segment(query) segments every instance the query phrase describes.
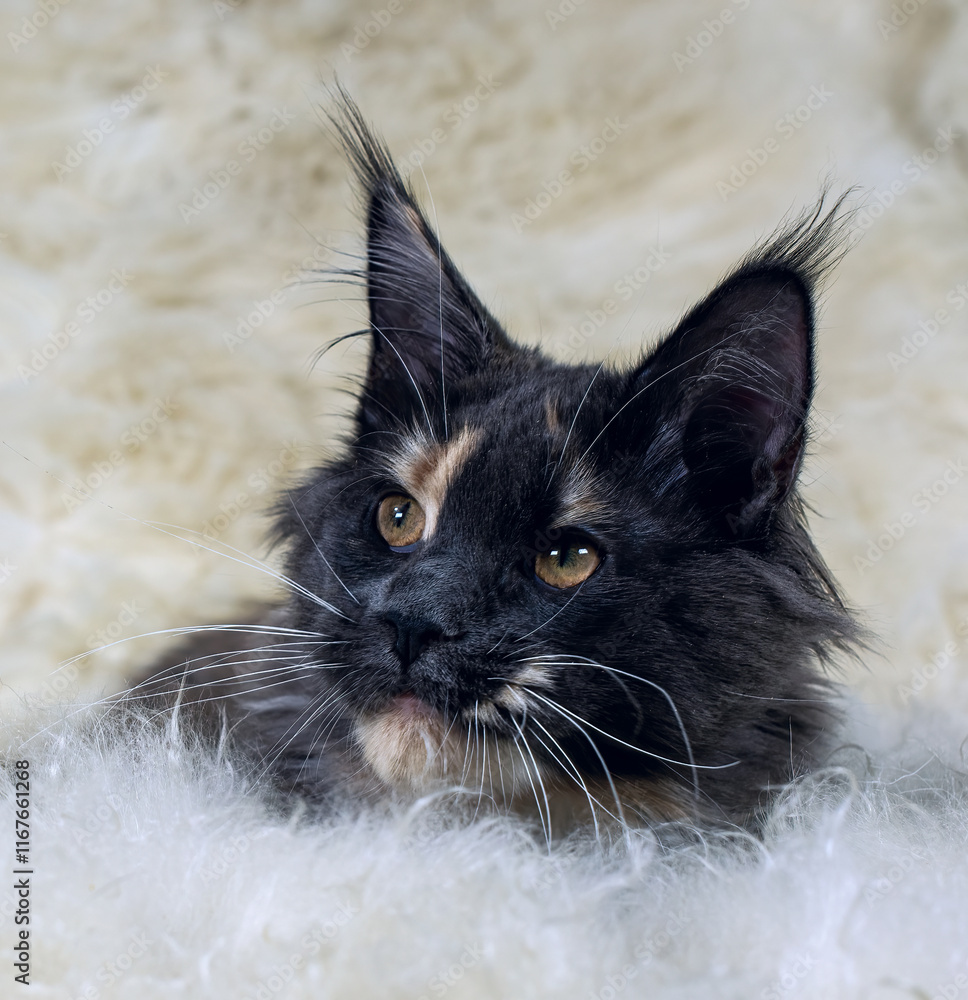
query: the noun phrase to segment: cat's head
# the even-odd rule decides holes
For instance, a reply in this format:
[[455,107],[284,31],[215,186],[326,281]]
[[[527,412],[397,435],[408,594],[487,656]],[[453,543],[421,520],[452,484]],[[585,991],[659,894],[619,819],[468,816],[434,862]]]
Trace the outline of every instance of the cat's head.
[[751,255],[631,369],[562,364],[512,341],[455,268],[385,150],[349,103],[337,120],[365,196],[370,356],[347,452],[282,499],[280,529],[290,546],[288,574],[306,589],[293,598],[299,626],[325,634],[308,739],[339,721],[362,762],[381,783],[409,791],[449,782],[507,800],[573,795],[614,813],[631,806],[648,815],[744,815],[763,794],[822,751],[831,718],[817,664],[853,635],[850,620],[805,530],[795,484],[804,453],[813,380],[814,283],[837,251],[838,215],[820,210],[788,227]]

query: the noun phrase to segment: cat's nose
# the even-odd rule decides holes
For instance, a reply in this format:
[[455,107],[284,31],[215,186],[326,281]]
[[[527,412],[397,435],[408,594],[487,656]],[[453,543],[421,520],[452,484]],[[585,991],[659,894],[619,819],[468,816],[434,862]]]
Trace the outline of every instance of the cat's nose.
[[384,615],[386,621],[394,628],[396,635],[394,649],[405,669],[409,667],[430,644],[448,638],[439,624],[422,617],[401,612],[389,612]]

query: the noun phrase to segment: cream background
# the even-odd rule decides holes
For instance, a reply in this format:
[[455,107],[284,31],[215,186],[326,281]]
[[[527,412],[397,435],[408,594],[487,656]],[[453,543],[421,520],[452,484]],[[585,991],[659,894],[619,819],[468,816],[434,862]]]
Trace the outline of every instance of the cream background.
[[[664,330],[787,211],[812,203],[826,175],[837,189],[857,184],[872,205],[899,180],[905,186],[840,266],[824,299],[818,348],[817,432],[805,476],[816,538],[850,599],[879,639],[878,649],[846,673],[856,703],[853,735],[876,754],[907,742],[957,763],[968,721],[968,573],[968,482],[961,478],[922,516],[913,498],[968,455],[968,311],[945,300],[968,276],[968,69],[968,16],[955,0],[929,0],[908,14],[886,2],[583,3],[552,26],[550,2],[405,3],[379,27],[373,2],[233,3],[70,0],[22,46],[9,38],[41,7],[9,0],[0,6],[0,428],[0,628],[0,682],[8,717],[26,692],[58,714],[62,698],[112,692],[159,646],[157,638],[113,646],[67,667],[57,666],[104,640],[228,617],[248,598],[273,592],[268,577],[149,527],[147,521],[199,531],[244,496],[245,508],[218,541],[261,556],[266,473],[273,461],[294,470],[332,449],[348,404],[339,377],[362,367],[360,348],[338,347],[312,365],[323,343],[362,324],[358,291],[290,281],[304,260],[361,244],[345,164],[317,124],[323,86],[336,72],[402,160],[439,128],[445,135],[414,180],[453,257],[514,334],[565,356],[569,332],[611,297],[621,306],[573,356],[627,356]],[[200,830],[197,855],[162,838],[149,879],[101,899],[99,917],[74,939],[60,924],[85,892],[73,878],[71,829],[132,781],[122,747],[108,747],[85,777],[54,744],[45,811],[59,917],[45,917],[49,996],[74,996],[85,954],[113,954],[127,906],[157,922],[151,981],[123,978],[117,995],[164,995],[174,975],[213,955],[214,995],[255,982],[285,949],[292,906],[273,909],[282,885],[346,864],[360,892],[379,884],[366,854],[331,854],[306,831],[274,877],[270,855],[235,870],[234,892],[264,901],[260,915],[235,910],[197,878],[185,892],[195,918],[162,907],[160,887],[230,836],[212,816],[209,776],[165,796],[124,797],[127,820],[97,826],[106,855],[144,865],[131,829]],[[786,902],[802,900],[811,932],[836,920],[835,887],[857,885],[911,848],[905,822],[881,802],[836,849],[833,869],[816,831],[778,847],[775,875],[749,873],[733,898],[714,885],[687,947],[664,958],[649,996],[760,996],[799,939]],[[901,909],[880,908],[877,927],[851,937],[844,925],[813,949],[833,964],[796,982],[804,996],[923,996],[954,976],[966,930],[956,812]],[[524,860],[506,845],[485,850],[507,909],[488,940],[534,934],[533,949],[513,959],[514,995],[588,995],[618,963],[610,949],[584,945],[582,908],[621,912],[613,891],[565,878],[549,897],[515,893]],[[337,958],[348,977],[311,995],[419,995],[434,970],[351,984],[375,946],[363,934]],[[611,119],[629,126],[532,224],[518,232],[512,220]],[[118,269],[132,280],[35,378],[17,375]],[[430,963],[445,961],[431,889],[405,880],[382,891],[407,904]],[[465,861],[481,845],[467,832],[445,860],[481,919],[490,898]],[[951,319],[897,372],[887,356],[941,307]],[[854,560],[906,510],[918,516],[896,544],[863,573]],[[233,159],[242,167],[210,204],[186,222],[179,207]],[[780,147],[725,201],[717,184],[770,137]],[[282,304],[234,353],[224,342],[244,316],[275,293]],[[915,182],[905,168],[942,130],[954,129],[954,144]],[[614,288],[659,248],[669,258],[628,302]],[[926,993],[865,993],[892,960]],[[113,129],[63,178],[53,168],[106,117]],[[238,149],[278,111],[294,119],[247,163]],[[674,58],[725,8],[735,16],[679,71]],[[223,814],[272,838],[286,834],[228,794]],[[802,106],[813,90],[832,94],[786,139],[776,123]],[[115,106],[152,68],[161,80],[122,122]],[[930,912],[933,946],[918,960],[905,920]],[[124,435],[150,417],[159,398],[176,407],[135,449]],[[473,94],[483,76],[495,89],[455,128],[447,114]],[[956,650],[913,697],[903,689],[951,642]],[[246,946],[238,964],[222,966],[216,927]],[[162,753],[151,754],[137,782],[170,782]],[[577,963],[569,990],[547,978],[551,958]],[[463,978],[449,995],[498,995],[495,984]],[[450,918],[465,945],[480,929],[467,912]],[[400,864],[403,860],[385,828],[372,841]],[[67,484],[85,479],[93,498],[74,504]],[[434,863],[415,860],[412,877],[436,878]],[[694,903],[696,883],[668,877]],[[734,978],[710,971],[718,954]],[[874,932],[883,949],[863,951]]]

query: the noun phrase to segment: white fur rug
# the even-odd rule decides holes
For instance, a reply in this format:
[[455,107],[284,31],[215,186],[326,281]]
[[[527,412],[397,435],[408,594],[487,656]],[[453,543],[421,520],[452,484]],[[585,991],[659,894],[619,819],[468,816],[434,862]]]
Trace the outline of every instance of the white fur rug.
[[[0,373],[0,595],[3,740],[12,760],[31,759],[32,997],[572,997],[955,998],[968,992],[968,802],[961,773],[968,715],[968,14],[956,0],[636,2],[350,2],[242,0],[10,0],[0,8]],[[819,546],[881,645],[858,667],[845,664],[854,748],[780,804],[764,845],[716,839],[658,846],[650,834],[602,849],[576,839],[549,852],[513,822],[463,824],[448,803],[320,825],[270,812],[230,765],[185,748],[175,734],[85,733],[56,719],[119,687],[165,643],[144,633],[226,618],[274,585],[239,553],[260,557],[270,484],[332,448],[348,406],[338,377],[361,366],[359,347],[333,351],[311,366],[320,345],[360,325],[360,303],[298,276],[360,243],[343,160],[319,131],[315,107],[334,70],[408,164],[452,254],[513,333],[566,357],[624,356],[663,330],[788,210],[813,202],[824,176],[868,194],[862,238],[838,271],[822,309],[816,432],[806,476]],[[15,890],[0,889],[1,996],[14,996]],[[10,865],[14,804],[8,795],[0,823]]]

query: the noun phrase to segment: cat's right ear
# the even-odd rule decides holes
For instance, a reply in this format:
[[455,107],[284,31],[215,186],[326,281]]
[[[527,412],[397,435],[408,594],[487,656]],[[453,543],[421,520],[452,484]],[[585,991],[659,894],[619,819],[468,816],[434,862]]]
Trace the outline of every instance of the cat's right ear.
[[332,121],[353,164],[361,186],[366,213],[367,241],[365,279],[372,351],[357,418],[364,432],[420,424],[436,436],[446,435],[446,395],[451,384],[484,368],[495,354],[512,349],[500,326],[478,299],[446,253],[392,161],[386,145],[371,132],[356,105],[343,93]]
[[645,393],[655,389],[656,401],[662,401],[660,438],[673,445],[672,458],[693,501],[734,528],[756,530],[791,492],[802,460],[807,413],[812,390],[812,304],[808,289],[795,273],[777,270],[732,278],[692,311],[643,367],[636,381]]
[[673,489],[683,489],[690,500],[733,535],[761,535],[794,487],[805,448],[806,424],[813,386],[813,291],[820,277],[839,259],[845,249],[846,223],[839,213],[843,198],[824,213],[823,203],[772,238],[686,316],[632,375],[630,409],[639,425],[632,436],[651,443],[654,480]]

